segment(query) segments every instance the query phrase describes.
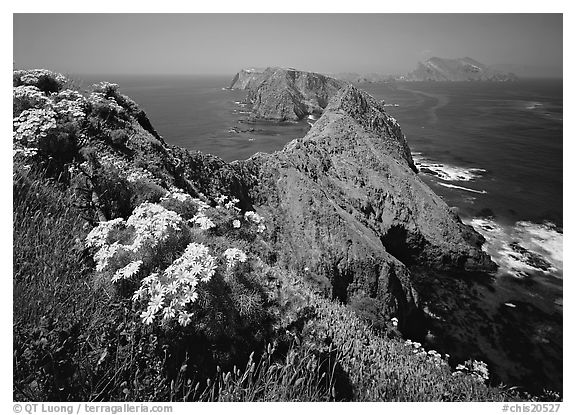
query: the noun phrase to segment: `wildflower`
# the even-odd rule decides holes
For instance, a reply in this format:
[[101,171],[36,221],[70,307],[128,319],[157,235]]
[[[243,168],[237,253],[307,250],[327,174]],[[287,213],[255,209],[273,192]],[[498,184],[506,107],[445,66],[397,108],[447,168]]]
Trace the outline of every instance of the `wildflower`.
[[240,228],[241,226],[241,224],[239,220],[238,219],[234,219],[232,223],[234,228]]
[[145,286],[149,286],[153,284],[157,279],[158,275],[157,273],[153,273],[143,279],[142,281],[142,285]]
[[142,318],[142,322],[147,325],[150,325],[154,320],[155,316],[155,312],[149,307],[149,308],[141,313],[140,317]]
[[251,221],[256,224],[260,224],[263,219],[262,217],[255,212],[251,211],[247,211],[244,215],[245,219]]
[[237,262],[241,262],[242,263],[246,262],[247,258],[246,254],[242,251],[236,248],[228,248],[223,254],[226,259],[228,268],[232,268]]
[[396,327],[398,326],[398,319],[395,317],[394,316],[391,320],[393,326]]
[[150,309],[155,313],[162,308],[164,300],[164,295],[160,294],[155,295],[150,301],[148,307]]
[[216,226],[211,219],[210,219],[202,213],[195,215],[190,221],[199,225],[202,230],[207,230],[212,228]]
[[228,202],[223,206],[227,209],[231,209],[234,208],[236,209],[235,205],[239,202],[239,199],[232,197],[229,202]]
[[183,311],[182,310],[179,314],[178,319],[179,324],[185,327],[191,322],[191,318],[193,314]]
[[174,309],[171,305],[163,309],[163,319],[167,321],[175,317],[176,314]]
[[121,279],[126,279],[131,277],[136,274],[139,270],[143,262],[142,260],[138,260],[130,263],[117,271],[112,279],[112,282],[116,282]]
[[142,284],[134,293],[132,297],[132,301],[137,301],[143,298],[146,291],[145,287]]

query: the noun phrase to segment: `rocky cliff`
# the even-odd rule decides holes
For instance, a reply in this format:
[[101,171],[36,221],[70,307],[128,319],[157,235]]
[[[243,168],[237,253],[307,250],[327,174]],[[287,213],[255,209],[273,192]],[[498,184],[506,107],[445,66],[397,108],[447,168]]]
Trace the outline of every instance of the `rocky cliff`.
[[493,69],[469,57],[454,59],[448,59],[433,57],[424,62],[420,62],[415,70],[400,79],[410,81],[496,81],[500,82],[505,81],[514,81],[518,79],[514,74],[501,72]]
[[259,68],[246,68],[248,69],[243,69],[235,75],[233,79],[229,88],[232,89],[239,89],[244,90],[257,88],[263,78],[263,76],[265,69]]
[[[407,142],[397,122],[385,112],[383,104],[350,84],[337,91],[341,83],[321,75],[288,70],[267,70],[267,77],[255,91],[256,113],[281,118],[325,110],[306,136],[292,141],[283,150],[270,154],[259,153],[247,160],[227,164],[217,157],[168,145],[158,135],[134,102],[118,92],[118,85],[102,83],[88,97],[65,89],[55,94],[37,88],[44,74],[15,73],[15,108],[19,108],[14,127],[15,157],[22,158],[22,162],[42,162],[59,174],[71,174],[70,181],[90,179],[83,186],[88,197],[87,204],[98,211],[98,221],[128,216],[138,204],[151,198],[158,198],[173,185],[212,204],[221,194],[238,197],[240,208],[255,210],[266,219],[267,247],[259,247],[263,259],[298,271],[301,276],[315,282],[320,290],[344,302],[371,300],[385,317],[397,316],[403,328],[417,310],[418,295],[413,286],[409,267],[413,265],[442,270],[492,270],[495,266],[481,248],[484,239],[470,227],[463,224],[450,208],[419,179]],[[279,108],[264,100],[265,96],[278,97]],[[36,128],[50,133],[42,135],[29,135]],[[114,198],[105,188],[114,189],[118,197]],[[69,162],[80,167],[68,168]]]
[[460,220],[440,198],[418,178],[406,140],[397,122],[385,112],[383,106],[368,94],[350,85],[343,89],[332,99],[321,117],[304,138],[292,141],[281,151],[271,154],[257,154],[248,160],[234,164],[246,179],[251,204],[273,222],[274,243],[278,251],[278,259],[289,266],[325,282],[334,297],[347,302],[369,297],[377,301],[385,314],[399,316],[404,323],[415,309],[418,295],[413,288],[407,266],[417,264],[444,270],[493,270],[494,264],[480,249],[483,238]]
[[248,99],[252,105],[251,118],[258,120],[287,121],[297,121],[311,114],[320,115],[328,102],[346,83],[317,73],[306,72],[293,69],[275,68],[268,68],[261,73],[241,71],[234,78],[232,87],[249,90]]

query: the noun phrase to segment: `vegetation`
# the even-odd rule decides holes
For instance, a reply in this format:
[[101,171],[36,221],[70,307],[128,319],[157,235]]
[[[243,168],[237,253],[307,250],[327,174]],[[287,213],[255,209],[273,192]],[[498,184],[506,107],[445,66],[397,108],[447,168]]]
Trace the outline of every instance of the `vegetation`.
[[137,163],[138,147],[156,148],[157,140],[137,125],[138,107],[111,84],[97,85],[91,95],[62,91],[65,81],[57,74],[16,71],[15,76],[14,172],[13,181],[14,205],[14,400],[45,401],[193,401],[336,401],[345,400],[408,401],[506,400],[520,398],[515,393],[486,385],[487,374],[480,362],[472,362],[453,372],[444,356],[402,339],[392,324],[380,321],[374,330],[347,306],[330,301],[313,292],[299,276],[263,261],[268,250],[266,220],[257,213],[240,209],[236,199],[222,195],[193,194],[153,162]]

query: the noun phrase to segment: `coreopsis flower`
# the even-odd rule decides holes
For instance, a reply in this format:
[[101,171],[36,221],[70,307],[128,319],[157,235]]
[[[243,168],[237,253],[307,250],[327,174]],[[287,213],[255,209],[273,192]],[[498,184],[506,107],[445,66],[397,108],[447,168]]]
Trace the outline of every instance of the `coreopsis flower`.
[[86,246],[91,247],[100,248],[106,244],[107,244],[107,239],[109,234],[114,230],[120,229],[125,225],[125,221],[121,218],[116,219],[104,222],[100,222],[97,226],[90,231],[86,238]]
[[23,107],[40,109],[44,107],[50,100],[46,95],[35,86],[27,85],[21,85],[13,88],[13,97],[14,107],[18,106]]
[[121,279],[126,279],[131,277],[138,273],[139,269],[143,262],[142,260],[138,260],[129,263],[129,264],[122,268],[117,271],[112,279],[112,282],[116,282]]
[[251,211],[247,211],[244,215],[245,219],[257,225],[257,232],[259,233],[263,232],[266,228],[263,222],[264,222],[264,218],[255,212]]
[[179,324],[185,327],[191,322],[191,318],[193,314],[183,311],[181,311],[178,316],[178,320]]
[[223,256],[225,257],[227,264],[227,268],[231,268],[237,264],[239,262],[244,263],[247,259],[247,255],[242,251],[236,248],[229,248],[224,252]]
[[239,201],[239,199],[233,197],[223,206],[227,209],[233,209],[231,208],[237,209],[236,206],[236,205]]
[[16,118],[13,121],[13,141],[18,143],[26,147],[38,147],[38,143],[47,136],[50,131],[56,128],[57,124],[56,118],[57,116],[56,112],[49,108],[32,108],[24,111]]
[[198,224],[202,230],[208,230],[215,227],[216,226],[214,222],[209,218],[202,213],[200,213],[196,215],[189,221]]
[[152,297],[149,302],[148,307],[150,309],[155,313],[161,309],[163,305],[164,301],[164,296],[161,292]]
[[148,308],[140,314],[141,319],[142,317],[142,322],[147,325],[149,325],[153,323],[155,317],[155,313],[150,307]]

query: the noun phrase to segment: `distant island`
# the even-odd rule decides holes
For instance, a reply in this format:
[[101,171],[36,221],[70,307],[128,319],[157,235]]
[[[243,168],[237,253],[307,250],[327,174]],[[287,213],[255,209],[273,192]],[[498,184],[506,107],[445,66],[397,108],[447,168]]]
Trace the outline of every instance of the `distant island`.
[[[451,59],[432,57],[423,63],[419,62],[416,69],[406,74],[384,74],[374,73],[362,74],[354,72],[343,72],[326,75],[338,80],[349,82],[354,84],[402,81],[442,81],[457,82],[478,81],[501,82],[517,81],[520,77],[515,73],[519,71],[527,77],[536,76],[538,68],[534,69],[530,73],[530,68],[524,68],[520,65],[497,65],[489,66],[469,57]],[[239,82],[248,82],[242,79],[251,79],[250,75],[254,76],[254,72],[244,75]],[[514,73],[510,70],[514,68]]]
[[489,81],[502,82],[515,81],[519,78],[513,73],[507,73],[496,70],[469,57],[450,59],[432,57],[424,62],[420,62],[415,70],[404,76],[398,77],[397,80],[410,81],[450,81],[454,82],[463,81]]

